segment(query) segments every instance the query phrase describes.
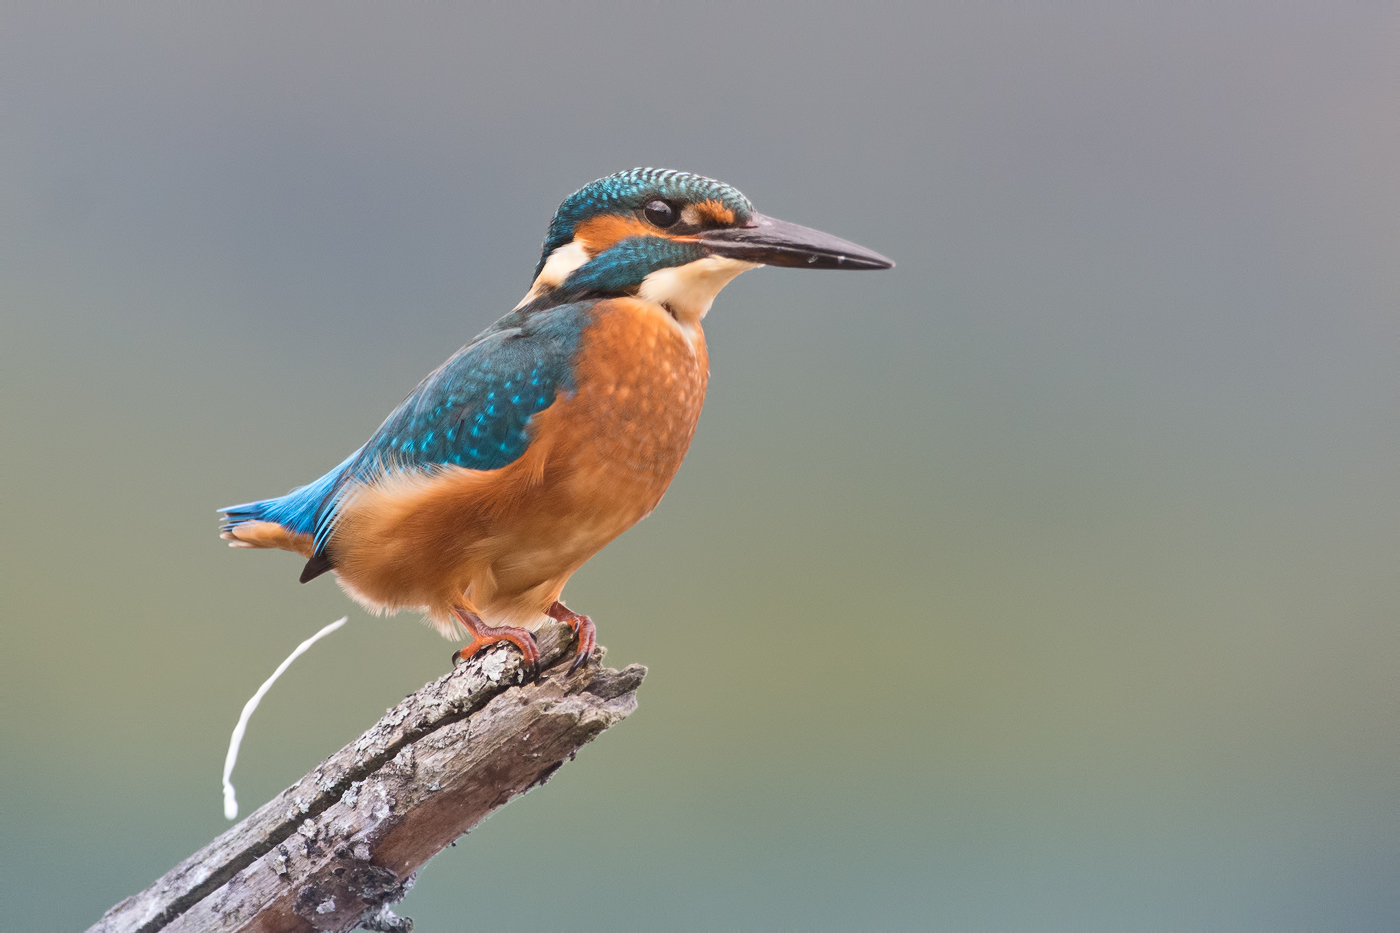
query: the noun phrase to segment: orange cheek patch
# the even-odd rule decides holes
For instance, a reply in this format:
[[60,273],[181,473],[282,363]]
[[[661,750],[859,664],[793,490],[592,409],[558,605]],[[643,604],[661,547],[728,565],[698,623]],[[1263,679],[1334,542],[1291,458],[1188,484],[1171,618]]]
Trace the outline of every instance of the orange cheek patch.
[[595,256],[624,239],[637,236],[658,235],[656,230],[635,217],[614,215],[601,215],[579,223],[574,232],[574,241],[581,241],[589,254]]
[[701,216],[714,223],[727,226],[733,224],[735,220],[735,215],[733,211],[716,200],[709,200],[693,205]]

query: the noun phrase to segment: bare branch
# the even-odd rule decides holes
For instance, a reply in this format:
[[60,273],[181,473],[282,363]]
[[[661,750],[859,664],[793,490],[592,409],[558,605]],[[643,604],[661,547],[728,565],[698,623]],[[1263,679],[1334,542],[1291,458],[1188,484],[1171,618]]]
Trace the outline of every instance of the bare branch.
[[415,872],[430,858],[496,808],[547,779],[583,745],[633,712],[645,668],[637,664],[620,671],[601,668],[602,648],[575,675],[566,672],[572,642],[567,626],[552,624],[537,632],[544,676],[523,685],[519,654],[512,648],[495,647],[404,699],[362,736],[142,892],[113,906],[87,933],[233,933],[304,933],[356,929],[408,931],[412,925],[388,910],[413,884]]

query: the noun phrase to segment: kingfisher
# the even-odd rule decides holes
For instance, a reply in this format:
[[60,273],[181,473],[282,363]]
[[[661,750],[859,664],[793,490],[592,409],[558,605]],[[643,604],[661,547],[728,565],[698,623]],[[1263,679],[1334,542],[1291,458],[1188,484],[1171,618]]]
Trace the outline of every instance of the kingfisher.
[[709,372],[702,322],[719,291],[740,273],[762,265],[835,270],[889,269],[895,264],[874,251],[816,230],[764,216],[734,186],[682,171],[638,168],[596,180],[563,200],[548,228],[532,284],[519,304],[429,373],[362,446],[320,478],[282,496],[223,508],[222,535],[235,548],[280,548],[305,557],[302,584],[330,571],[349,595],[374,614],[416,609],[445,637],[471,641],[452,655],[455,664],[498,642],[514,644],[533,673],[540,657],[532,632],[552,617],[575,634],[574,671],[596,647],[595,623],[560,601],[566,582],[588,559],[657,507],[688,450],[704,402]]

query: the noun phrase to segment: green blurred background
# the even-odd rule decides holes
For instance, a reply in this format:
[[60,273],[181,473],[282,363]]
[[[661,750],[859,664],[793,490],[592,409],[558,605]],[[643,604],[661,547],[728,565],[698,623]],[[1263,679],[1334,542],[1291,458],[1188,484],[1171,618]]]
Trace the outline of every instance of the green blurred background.
[[303,588],[293,556],[229,551],[216,536],[215,507],[282,492],[336,464],[428,370],[519,299],[556,203],[592,178],[637,164],[688,169],[735,183],[766,213],[843,235],[897,259],[893,273],[848,275],[762,269],[729,286],[709,318],[713,388],[691,455],[660,510],[578,573],[566,595],[597,620],[612,663],[650,665],[637,714],[431,864],[402,908],[424,929],[1394,929],[1400,926],[1400,422],[1400,11],[1379,5],[966,4],[897,6],[296,4],[6,4],[0,14],[0,559],[1,923],[15,930],[79,930],[223,829],[218,779],[228,733],[245,699],[297,642],[349,610],[351,623],[292,667],[255,716],[236,778],[246,814],[445,667],[451,646],[409,617],[370,619],[326,579]]

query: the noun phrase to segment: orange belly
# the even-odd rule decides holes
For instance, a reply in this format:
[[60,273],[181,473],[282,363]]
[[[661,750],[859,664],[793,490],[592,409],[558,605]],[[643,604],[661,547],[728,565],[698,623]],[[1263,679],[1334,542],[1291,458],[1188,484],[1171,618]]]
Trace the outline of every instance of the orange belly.
[[504,468],[485,472],[446,466],[430,473],[389,473],[349,493],[329,545],[342,586],[375,612],[421,608],[444,635],[455,635],[454,604],[474,610],[490,624],[538,625],[572,573],[600,549],[655,508],[685,457],[704,401],[709,361],[699,325],[682,326],[660,306],[632,298],[599,302],[593,323],[582,333],[574,373],[576,389],[530,420],[531,444],[524,455]]

